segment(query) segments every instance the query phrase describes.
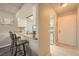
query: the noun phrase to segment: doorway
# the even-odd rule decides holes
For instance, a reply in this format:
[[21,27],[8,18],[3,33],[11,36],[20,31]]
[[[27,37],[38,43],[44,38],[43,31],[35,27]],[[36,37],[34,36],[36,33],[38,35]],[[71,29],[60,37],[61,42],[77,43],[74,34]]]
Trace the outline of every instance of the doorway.
[[54,20],[55,22],[54,16],[51,16],[50,19],[50,45],[52,45],[56,42],[54,42],[55,40],[54,39],[54,35],[55,30],[54,26],[55,28],[54,23],[55,25]]
[[55,20],[54,16],[50,16],[50,53],[53,54],[53,46],[55,43]]
[[62,16],[61,15],[58,19],[58,42],[61,43],[68,45],[75,46],[76,46],[76,14],[74,12],[73,14],[69,14]]

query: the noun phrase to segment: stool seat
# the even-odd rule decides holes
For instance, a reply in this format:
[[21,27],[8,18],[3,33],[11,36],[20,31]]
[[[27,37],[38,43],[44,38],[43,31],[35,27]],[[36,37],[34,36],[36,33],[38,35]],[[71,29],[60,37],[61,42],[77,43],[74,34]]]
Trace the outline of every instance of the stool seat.
[[17,46],[20,45],[28,43],[30,43],[26,40],[17,40],[16,44]]

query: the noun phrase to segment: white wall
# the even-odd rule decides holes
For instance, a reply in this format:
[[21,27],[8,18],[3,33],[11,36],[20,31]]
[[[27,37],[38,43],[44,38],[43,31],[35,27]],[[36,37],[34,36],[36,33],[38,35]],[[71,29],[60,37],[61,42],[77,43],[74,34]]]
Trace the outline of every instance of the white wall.
[[38,23],[37,26],[38,24],[38,35],[39,39],[38,37],[39,41],[39,55],[45,56],[46,55],[50,54],[50,45],[49,47],[50,41],[50,16],[56,16],[54,11],[51,5],[49,4],[39,4],[38,7],[38,21],[37,19]]
[[58,42],[61,43],[68,44],[69,45],[76,46],[76,11],[70,11],[72,12],[68,12],[63,14],[58,17],[58,22],[59,20],[58,24],[59,23],[58,27],[59,25],[58,30],[59,31],[58,34],[59,34],[58,37]]
[[9,31],[13,31],[16,30],[16,23],[17,25],[15,15],[7,12],[3,11],[0,10],[0,18],[4,18],[9,17],[13,18],[13,20],[14,20],[12,25],[2,25],[0,22],[0,47],[3,46],[10,44],[10,42]]

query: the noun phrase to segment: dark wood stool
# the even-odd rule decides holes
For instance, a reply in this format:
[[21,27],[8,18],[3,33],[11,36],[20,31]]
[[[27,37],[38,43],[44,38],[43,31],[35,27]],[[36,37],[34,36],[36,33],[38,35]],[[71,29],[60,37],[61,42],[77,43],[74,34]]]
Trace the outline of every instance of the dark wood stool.
[[28,44],[29,46],[29,41],[25,40],[18,40],[17,36],[15,35],[17,34],[13,34],[11,31],[10,34],[12,41],[11,47],[12,49],[11,48],[12,52],[11,52],[13,55],[13,50],[15,46],[15,51],[14,55],[16,56],[18,52],[21,52],[21,50],[18,51],[18,49],[17,51],[18,47],[23,46],[24,57],[25,55],[26,57],[26,52],[25,45]]

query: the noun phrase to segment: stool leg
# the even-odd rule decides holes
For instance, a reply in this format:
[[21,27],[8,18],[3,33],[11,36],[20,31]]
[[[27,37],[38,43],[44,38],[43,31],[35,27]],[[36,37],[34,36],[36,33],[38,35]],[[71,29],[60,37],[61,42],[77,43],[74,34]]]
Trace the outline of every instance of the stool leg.
[[14,56],[18,55],[17,54],[17,45],[16,48]]
[[14,45],[13,47],[13,42],[12,42],[10,47],[11,55],[13,55],[13,51]]
[[24,56],[26,56],[25,44],[23,44],[23,46]]
[[20,54],[22,54],[21,47],[22,46],[17,47],[19,48]]
[[13,47],[11,47],[11,55],[13,55]]

